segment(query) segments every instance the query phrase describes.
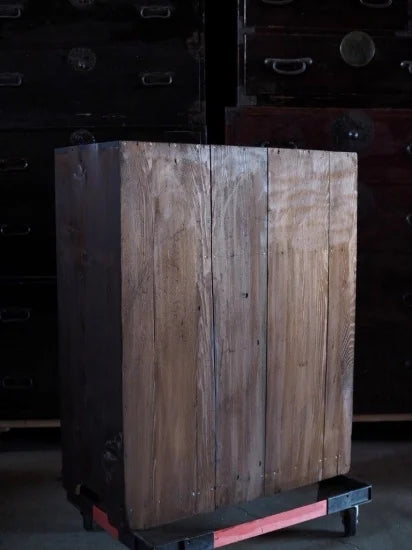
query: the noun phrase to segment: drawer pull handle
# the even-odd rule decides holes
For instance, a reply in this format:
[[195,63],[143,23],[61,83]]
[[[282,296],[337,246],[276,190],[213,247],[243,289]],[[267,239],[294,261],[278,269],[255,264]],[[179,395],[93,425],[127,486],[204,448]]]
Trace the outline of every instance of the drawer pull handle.
[[0,5],[0,18],[13,19],[17,19],[21,17],[22,15],[22,10],[21,6],[17,5]]
[[366,0],[360,0],[360,4],[368,8],[376,8],[374,9],[388,8],[393,4],[393,0],[385,0],[381,1],[373,2]]
[[402,296],[402,299],[404,303],[407,307],[412,308],[412,293],[410,292],[406,293]]
[[28,160],[24,158],[0,158],[0,172],[4,172],[21,171],[27,170],[29,165]]
[[412,61],[410,60],[405,60],[400,63],[401,68],[406,68],[411,75],[412,73]]
[[139,15],[143,19],[170,19],[172,15],[172,11],[170,7],[160,6],[145,6],[140,9]]
[[0,227],[0,234],[5,237],[24,236],[28,236],[31,232],[31,227],[26,224],[2,224]]
[[18,390],[29,389],[33,388],[33,380],[30,376],[7,376],[2,379],[2,385],[4,389]]
[[409,143],[406,147],[406,149],[405,147],[407,153],[410,155],[412,155],[412,143]]
[[412,213],[409,213],[406,217],[406,222],[410,225],[412,226]]
[[314,61],[310,58],[283,59],[273,58],[265,58],[264,64],[271,67],[274,72],[279,74],[286,75],[299,75],[305,72],[307,69]]
[[22,85],[23,81],[23,75],[20,73],[15,72],[17,73],[0,73],[0,87],[18,87]]
[[348,138],[352,140],[358,140],[360,137],[360,135],[358,131],[356,130],[349,130],[347,136],[348,134]]
[[173,84],[173,77],[171,73],[146,73],[141,76],[141,81],[144,86],[148,87],[165,86],[169,86]]
[[3,323],[24,323],[29,321],[31,317],[31,311],[29,308],[21,307],[10,307],[8,308],[4,308],[0,309],[0,321]]

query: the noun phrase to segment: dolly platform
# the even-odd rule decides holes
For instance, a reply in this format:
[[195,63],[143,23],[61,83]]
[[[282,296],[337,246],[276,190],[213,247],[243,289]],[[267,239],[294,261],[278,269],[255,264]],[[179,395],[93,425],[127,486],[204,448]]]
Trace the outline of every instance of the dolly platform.
[[[319,483],[317,501],[291,509],[280,511],[276,501],[276,494],[272,499],[275,513],[257,517],[249,521],[229,522],[222,526],[222,518],[216,519],[226,508],[210,514],[203,514],[189,519],[142,531],[122,531],[111,525],[105,512],[99,508],[85,495],[69,495],[69,500],[82,512],[85,530],[92,530],[95,523],[115,538],[133,550],[210,550],[276,531],[314,519],[340,512],[342,516],[345,536],[352,536],[356,534],[358,520],[359,506],[371,501],[372,486],[344,476],[339,476]],[[250,517],[254,517],[240,506],[229,510],[238,510]]]

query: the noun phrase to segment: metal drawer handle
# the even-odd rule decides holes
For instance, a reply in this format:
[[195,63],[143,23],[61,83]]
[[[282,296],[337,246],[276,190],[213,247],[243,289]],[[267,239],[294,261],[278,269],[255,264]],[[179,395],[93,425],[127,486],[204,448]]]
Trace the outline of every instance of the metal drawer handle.
[[406,293],[402,296],[402,299],[404,303],[407,307],[412,308],[412,293],[410,292]]
[[412,153],[412,143],[409,143],[406,147],[406,152],[411,155]]
[[401,68],[406,68],[411,75],[412,73],[412,60],[405,60],[400,63]]
[[7,5],[0,5],[0,18],[15,19],[20,18],[22,14],[22,7],[18,5],[15,5],[9,4]]
[[31,317],[31,309],[24,307],[11,307],[7,308],[0,308],[0,321],[3,323],[21,323],[28,322]]
[[[307,70],[308,66],[312,65],[313,61],[311,58],[282,59],[276,58],[266,58],[264,61],[265,65],[270,66],[274,72],[279,74],[286,75],[299,75],[303,73]],[[281,69],[282,64],[285,68]],[[293,68],[297,66],[299,68]]]
[[356,130],[349,130],[347,134],[348,138],[354,140],[358,140],[360,137],[360,135],[358,131]]
[[382,8],[386,8],[390,7],[393,3],[393,0],[385,0],[381,1],[373,2],[366,0],[360,0],[360,4],[368,8],[374,8],[378,9]]
[[142,19],[170,19],[172,15],[172,11],[170,7],[160,6],[144,6],[140,9],[139,14]]
[[15,72],[17,73],[0,73],[0,87],[18,87],[22,85],[23,81],[23,75],[20,73]]
[[32,377],[21,375],[23,376],[8,376],[4,377],[2,381],[2,385],[4,389],[20,390],[25,389],[31,389],[33,386],[33,381]]
[[27,158],[0,158],[0,172],[25,171],[24,170],[28,169],[29,164]]
[[28,236],[31,232],[31,227],[26,224],[2,224],[0,227],[0,234],[5,237],[24,236]]
[[406,217],[406,222],[410,225],[412,226],[412,213],[409,213]]
[[141,76],[141,81],[143,85],[148,87],[163,86],[169,86],[173,84],[173,77],[171,73],[167,72],[168,73],[146,73]]

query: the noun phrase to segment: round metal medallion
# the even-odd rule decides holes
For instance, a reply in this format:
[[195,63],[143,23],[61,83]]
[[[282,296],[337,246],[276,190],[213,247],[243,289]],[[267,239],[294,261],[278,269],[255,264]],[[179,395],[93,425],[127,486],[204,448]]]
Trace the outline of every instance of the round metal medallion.
[[363,111],[348,111],[332,123],[332,131],[335,149],[339,151],[360,152],[370,146],[374,138],[374,126],[373,122],[367,114]]
[[355,67],[362,67],[367,65],[371,62],[375,55],[376,49],[374,41],[367,33],[360,31],[353,31],[345,36],[341,42],[340,47],[340,52],[343,59],[348,65]]
[[85,48],[74,48],[69,51],[68,57],[68,61],[72,69],[78,72],[88,72],[92,71],[95,67],[97,59],[96,54],[91,49]]
[[71,145],[76,146],[76,145],[89,144],[95,143],[95,138],[93,134],[89,131],[85,129],[80,129],[71,133],[69,140]]

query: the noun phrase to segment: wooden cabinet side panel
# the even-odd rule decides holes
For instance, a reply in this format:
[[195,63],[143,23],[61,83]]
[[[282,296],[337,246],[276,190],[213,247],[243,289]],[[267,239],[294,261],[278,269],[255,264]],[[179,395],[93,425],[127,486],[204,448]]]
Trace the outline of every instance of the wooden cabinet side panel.
[[125,452],[126,498],[130,527],[143,528],[214,509],[215,499],[214,377],[212,343],[211,218],[210,203],[210,148],[201,146],[168,144],[129,143],[122,146],[122,181],[121,200],[122,236],[123,372],[124,420],[126,434]]
[[213,285],[215,330],[216,398],[216,504],[222,506],[253,499],[264,494],[264,481],[266,372],[267,265],[267,149],[223,147],[212,147],[212,151]]
[[56,154],[56,195],[59,343],[63,461],[63,476],[65,488],[72,494],[83,487],[95,495],[114,523],[123,522],[124,499],[122,433],[121,346],[120,304],[120,239],[118,147],[112,144],[58,150]]
[[324,152],[269,149],[269,218],[268,253],[268,341],[265,487],[267,493],[312,483],[322,479],[327,325],[329,198],[329,154]]
[[331,477],[348,472],[350,466],[351,448],[353,373],[355,329],[356,275],[357,215],[357,159],[355,154],[346,153],[330,153],[330,223],[329,246],[329,298],[325,417],[324,456],[324,477]]

